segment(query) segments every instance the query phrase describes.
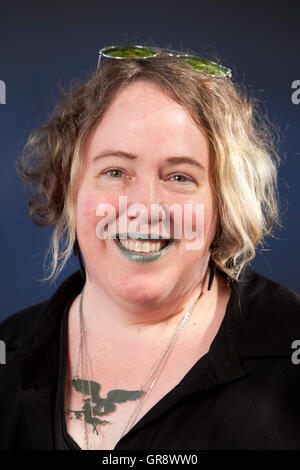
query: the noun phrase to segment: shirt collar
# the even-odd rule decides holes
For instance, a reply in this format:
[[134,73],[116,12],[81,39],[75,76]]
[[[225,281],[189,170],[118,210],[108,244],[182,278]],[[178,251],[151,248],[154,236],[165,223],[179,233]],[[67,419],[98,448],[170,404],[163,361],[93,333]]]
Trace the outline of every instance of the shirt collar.
[[83,286],[83,280],[80,271],[78,270],[65,280],[61,284],[49,300],[41,304],[40,309],[33,322],[27,325],[22,335],[22,338],[18,337],[15,341],[18,343],[12,345],[13,352],[13,356],[18,358],[28,354],[32,354],[36,350],[54,341],[58,341],[58,338],[63,312],[67,304],[71,305],[72,302],[80,292]]
[[[291,291],[257,273],[251,267],[247,266],[243,270],[239,281],[230,281],[232,291],[229,299],[225,316],[217,334],[212,343],[209,353],[217,375],[220,380],[224,380],[236,371],[240,371],[238,357],[277,356],[286,356],[291,354],[291,344],[295,338],[295,319],[300,327],[300,316],[295,313],[299,310],[299,296]],[[57,338],[63,312],[67,302],[71,303],[80,292],[83,286],[83,280],[79,269],[64,281],[49,300],[43,303],[40,310],[32,324],[28,325],[22,336],[22,340],[16,339],[14,355],[27,354]],[[284,311],[288,307],[290,318],[285,320]],[[224,349],[226,345],[228,356],[224,361]],[[226,278],[225,274],[217,268],[219,272]]]
[[[287,298],[287,291],[249,268],[243,271],[241,282],[231,282],[232,291],[224,318],[207,354],[197,361],[184,378],[133,427],[130,433],[142,426],[191,393],[205,393],[206,389],[241,379],[249,373],[242,366],[244,358],[268,355],[287,355],[290,351],[289,337],[294,334],[295,322],[286,322],[282,329],[282,313],[280,297]],[[62,318],[64,310],[80,292],[83,286],[83,281],[79,270],[63,282],[50,299],[42,304],[33,324],[29,324],[15,351],[21,374],[24,408],[33,430],[32,434],[38,448],[49,448],[48,435],[43,431],[46,421],[51,419],[48,403],[53,395],[53,388],[57,375],[57,349]],[[268,341],[266,335],[271,329],[273,333]],[[39,406],[39,413],[34,412],[37,402]],[[292,304],[299,306],[299,299]],[[266,310],[266,298],[269,306]],[[43,415],[43,422],[39,419]],[[36,372],[32,374],[33,367]]]

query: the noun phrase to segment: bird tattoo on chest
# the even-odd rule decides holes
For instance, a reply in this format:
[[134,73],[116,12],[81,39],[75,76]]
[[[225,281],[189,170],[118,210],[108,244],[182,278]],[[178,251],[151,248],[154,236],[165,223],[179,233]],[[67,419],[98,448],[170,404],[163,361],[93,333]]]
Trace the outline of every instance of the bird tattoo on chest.
[[110,422],[101,418],[101,417],[109,414],[116,410],[116,405],[129,401],[133,401],[139,399],[145,392],[141,390],[130,391],[126,390],[112,390],[108,393],[106,398],[102,398],[99,394],[101,386],[99,383],[93,381],[83,380],[75,378],[71,382],[74,389],[84,395],[88,396],[88,398],[83,398],[84,403],[81,410],[72,410],[68,409],[67,411],[74,414],[77,419],[81,419],[83,417],[86,423],[92,424],[94,433],[95,431],[98,436],[98,431],[97,426],[106,424]]

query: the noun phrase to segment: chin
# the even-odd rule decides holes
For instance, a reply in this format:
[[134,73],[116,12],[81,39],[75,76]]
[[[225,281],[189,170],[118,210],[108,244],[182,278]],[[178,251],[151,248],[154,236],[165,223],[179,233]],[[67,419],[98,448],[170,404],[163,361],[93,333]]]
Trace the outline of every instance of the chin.
[[128,279],[123,282],[119,283],[115,286],[115,290],[118,296],[123,300],[133,304],[147,305],[161,301],[165,297],[167,289],[163,288],[163,283],[144,281],[146,282],[141,282],[141,280],[136,280],[136,282],[133,280],[129,281]]

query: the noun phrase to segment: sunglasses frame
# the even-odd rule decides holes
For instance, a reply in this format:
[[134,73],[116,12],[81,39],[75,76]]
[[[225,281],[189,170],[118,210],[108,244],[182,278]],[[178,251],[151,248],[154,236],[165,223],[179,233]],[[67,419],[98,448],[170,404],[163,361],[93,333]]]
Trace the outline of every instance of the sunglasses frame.
[[[167,55],[171,57],[184,58],[195,58],[200,60],[204,60],[215,66],[220,67],[224,69],[224,75],[216,75],[203,72],[197,69],[190,64],[196,71],[210,77],[217,78],[231,78],[232,74],[231,69],[215,62],[190,54],[180,54],[173,51],[167,49],[163,49],[155,47],[149,47],[139,45],[129,46],[119,46],[113,45],[115,46],[107,46],[99,50],[99,55],[97,67],[97,71],[100,69],[101,57],[120,60],[144,60],[162,55]],[[123,47],[133,48],[148,49],[155,52],[154,54],[149,56],[138,57],[128,58],[130,57],[112,56],[105,53],[108,49],[119,48],[125,48]]]

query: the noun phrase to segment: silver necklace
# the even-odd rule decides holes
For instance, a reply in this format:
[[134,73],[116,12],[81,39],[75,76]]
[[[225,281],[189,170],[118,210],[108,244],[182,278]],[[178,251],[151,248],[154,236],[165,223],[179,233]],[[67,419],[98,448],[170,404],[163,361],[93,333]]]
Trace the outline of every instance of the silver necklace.
[[[143,384],[139,389],[142,393],[138,403],[135,409],[131,415],[122,433],[121,438],[134,426],[141,411],[141,410],[154,387],[178,338],[185,326],[198,300],[201,296],[203,292],[203,286],[200,294],[189,309],[183,316],[170,339],[167,346],[157,361]],[[79,318],[80,330],[76,366],[76,375],[72,378],[76,381],[79,377],[79,364],[81,364],[81,377],[87,377],[88,391],[82,389],[82,397],[88,394],[91,396],[91,384],[90,373],[88,364],[87,347],[85,333],[82,302],[83,304],[83,298],[84,288],[83,288],[80,295],[79,308]],[[90,439],[86,419],[83,419],[84,437],[86,450],[93,449],[94,433],[91,433],[91,437]],[[94,418],[91,397],[87,402],[85,398],[85,402],[90,404],[89,410],[91,418]],[[101,432],[101,425],[100,427],[100,434]]]

